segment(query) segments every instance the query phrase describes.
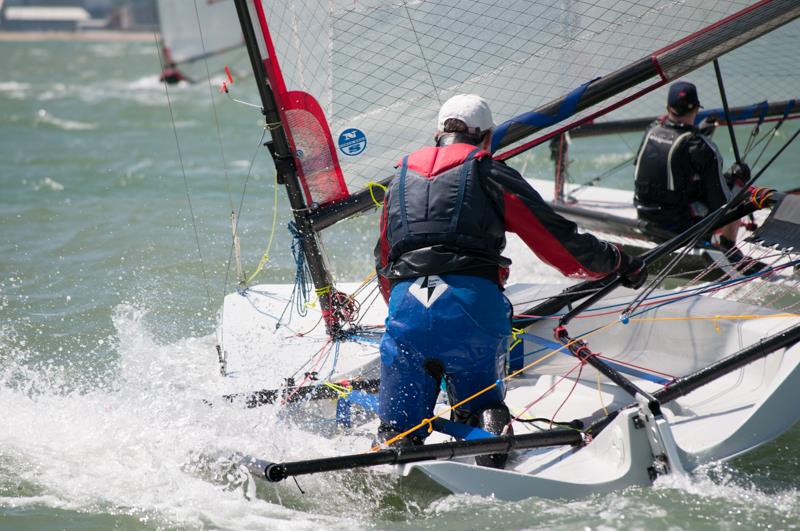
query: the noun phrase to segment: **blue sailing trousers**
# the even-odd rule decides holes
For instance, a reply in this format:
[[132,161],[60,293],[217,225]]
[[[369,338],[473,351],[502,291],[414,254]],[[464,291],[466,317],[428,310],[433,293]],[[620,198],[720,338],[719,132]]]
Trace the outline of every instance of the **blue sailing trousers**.
[[[443,377],[446,384],[450,404],[455,404],[498,381],[496,387],[471,400],[458,409],[459,417],[504,404],[505,387],[500,381],[505,373],[506,356],[511,335],[511,305],[494,282],[477,276],[444,274],[439,276],[434,275],[401,281],[395,284],[391,292],[385,333],[381,342],[381,380],[379,398],[379,414],[383,427],[398,431],[406,431],[432,415]],[[424,426],[413,434],[424,438],[428,433]]]

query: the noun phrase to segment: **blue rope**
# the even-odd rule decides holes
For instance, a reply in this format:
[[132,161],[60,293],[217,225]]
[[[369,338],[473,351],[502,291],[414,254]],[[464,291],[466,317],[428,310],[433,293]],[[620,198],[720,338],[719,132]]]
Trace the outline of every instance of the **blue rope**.
[[[753,277],[764,275],[765,272],[777,269],[773,267],[750,275],[746,275],[741,278],[736,279],[732,279],[700,288],[692,288],[695,290],[701,290],[696,293],[683,297],[646,308],[631,315],[631,317],[635,317],[664,306],[684,300],[688,298],[701,295],[706,292],[716,290],[718,286],[725,286],[748,281],[753,279]],[[604,327],[600,326],[576,336],[576,339],[584,337]],[[790,267],[795,267],[800,265],[800,260],[796,260],[780,266],[781,268]],[[667,294],[661,296],[670,296],[675,294]]]
[[[307,314],[307,306],[309,301],[312,288],[311,274],[306,260],[303,245],[304,236],[297,228],[294,222],[290,221],[287,227],[293,237],[291,245],[291,250],[295,263],[295,267],[296,271],[294,285],[289,301],[280,316],[277,327],[282,323],[282,320],[288,309],[294,304],[298,315],[304,318]],[[291,323],[291,313],[289,319],[286,324]]]
[[[680,301],[719,289],[719,287],[725,287],[736,284],[747,282],[759,276],[763,276],[767,273],[772,271],[776,268],[772,267],[749,275],[745,275],[741,278],[733,279],[709,285],[702,288],[698,289],[697,293],[691,294],[668,301],[643,309],[631,315],[631,317],[637,316]],[[794,267],[800,264],[800,259],[783,265],[780,268],[789,267]]]
[[338,362],[340,350],[340,346],[341,342],[336,340],[333,347],[334,355],[331,368],[329,374],[325,378],[326,381],[329,381],[332,377],[336,369]]

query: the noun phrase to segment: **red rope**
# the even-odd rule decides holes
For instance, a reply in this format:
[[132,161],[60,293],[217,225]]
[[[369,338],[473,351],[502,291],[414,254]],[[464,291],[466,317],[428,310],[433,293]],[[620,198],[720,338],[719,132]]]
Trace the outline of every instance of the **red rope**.
[[281,406],[282,406],[291,401],[292,398],[298,393],[300,388],[304,386],[311,378],[312,373],[317,372],[319,362],[323,358],[323,354],[329,353],[334,341],[330,339],[327,341],[314,357],[313,364],[310,370],[305,373],[305,377],[298,386],[296,386],[292,393],[286,397],[281,402]]

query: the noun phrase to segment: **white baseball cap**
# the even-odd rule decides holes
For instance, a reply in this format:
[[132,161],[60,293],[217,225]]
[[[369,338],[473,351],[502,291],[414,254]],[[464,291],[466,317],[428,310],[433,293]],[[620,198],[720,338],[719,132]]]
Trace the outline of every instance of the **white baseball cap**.
[[465,123],[468,128],[473,129],[478,129],[481,134],[495,127],[492,117],[491,111],[487,102],[480,96],[473,94],[459,94],[450,98],[441,106],[438,117],[438,131],[443,133],[445,121],[449,119],[458,119]]

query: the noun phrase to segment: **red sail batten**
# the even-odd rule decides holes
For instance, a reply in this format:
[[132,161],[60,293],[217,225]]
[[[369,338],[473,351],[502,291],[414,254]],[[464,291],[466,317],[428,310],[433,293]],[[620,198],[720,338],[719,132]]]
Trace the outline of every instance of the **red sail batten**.
[[261,1],[256,0],[254,4],[267,53],[267,57],[262,60],[270,84],[273,88],[278,110],[295,163],[296,170],[308,205],[323,205],[346,198],[349,194],[338,159],[330,130],[323,110],[315,98],[306,92],[288,90],[279,65]]

